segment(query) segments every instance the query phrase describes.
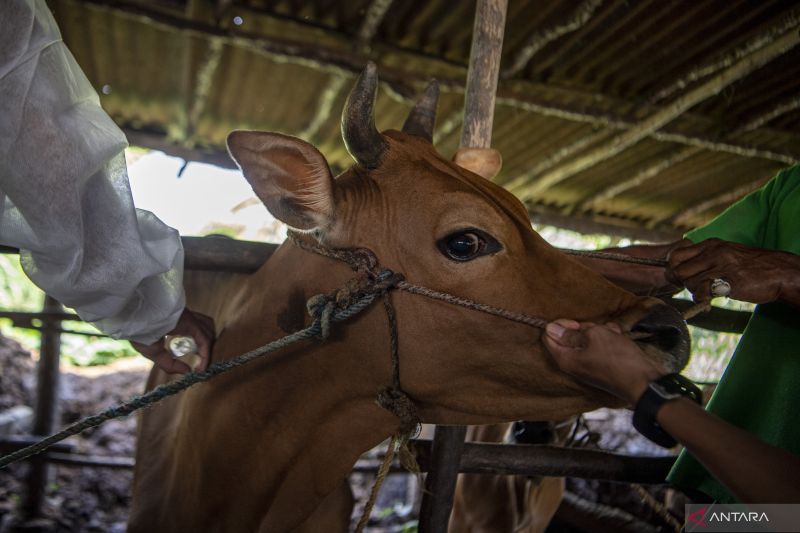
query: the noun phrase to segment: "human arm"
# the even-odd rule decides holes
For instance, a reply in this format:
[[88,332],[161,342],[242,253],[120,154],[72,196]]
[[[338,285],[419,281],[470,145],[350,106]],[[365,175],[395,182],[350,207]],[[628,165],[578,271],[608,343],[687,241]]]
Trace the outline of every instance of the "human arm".
[[110,337],[127,339],[150,346],[176,327],[185,309],[182,285],[183,251],[178,232],[164,224],[151,213],[133,208],[124,155],[127,139],[100,106],[99,98],[63,42],[52,15],[43,0],[1,0],[3,15],[0,19],[0,165],[0,242],[20,249],[20,261],[27,275],[44,291],[71,308]]
[[[786,451],[767,444],[748,433],[724,421],[687,399],[667,401],[657,412],[656,419],[661,428],[681,443],[721,482],[742,502],[763,503],[800,502],[800,458]],[[648,358],[634,342],[619,333],[619,328],[612,324],[606,326],[562,320],[549,324],[543,341],[560,368],[578,379],[611,393],[632,405],[641,397],[650,382],[668,372]]]

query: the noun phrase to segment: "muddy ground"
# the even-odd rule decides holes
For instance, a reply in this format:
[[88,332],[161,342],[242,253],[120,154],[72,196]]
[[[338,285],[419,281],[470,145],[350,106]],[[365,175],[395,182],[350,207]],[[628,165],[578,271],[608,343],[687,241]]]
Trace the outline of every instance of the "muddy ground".
[[[23,532],[87,532],[122,533],[125,529],[132,474],[129,470],[52,466],[41,516],[35,519],[25,519],[23,515],[23,488],[28,466],[21,464],[0,470],[0,533]],[[88,368],[62,367],[61,392],[62,423],[66,424],[100,411],[110,405],[121,402],[142,391],[149,366],[143,358],[120,359],[112,365]],[[416,478],[409,475],[390,475],[382,490],[367,531],[374,533],[413,531],[421,493]],[[21,349],[14,341],[0,338],[0,412],[19,405],[33,406],[35,381],[35,361],[31,354]],[[135,417],[114,420],[70,440],[76,453],[131,458],[134,452]],[[666,530],[664,522],[650,506],[642,503],[641,498],[629,485],[568,479],[568,490],[589,501],[600,502],[622,508],[641,519]],[[610,411],[601,411],[589,415],[589,428],[603,434],[599,444],[606,449],[642,454],[659,453],[659,449],[637,435],[628,422],[626,415]],[[374,478],[372,474],[352,474],[351,484],[358,503],[354,512],[354,523],[359,517]],[[561,521],[551,526],[550,531],[580,531]],[[660,500],[664,497],[664,489],[653,489],[652,493]],[[380,447],[367,455],[374,458],[384,450]],[[23,433],[26,428],[17,428],[17,433]]]

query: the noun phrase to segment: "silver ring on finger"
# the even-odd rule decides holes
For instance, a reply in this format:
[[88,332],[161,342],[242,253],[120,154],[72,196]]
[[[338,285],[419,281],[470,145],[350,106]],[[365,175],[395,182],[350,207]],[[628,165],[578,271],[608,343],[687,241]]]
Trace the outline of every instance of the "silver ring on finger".
[[167,335],[164,340],[166,349],[176,358],[181,358],[191,354],[197,353],[198,347],[194,338],[190,336],[173,336]]
[[731,289],[731,284],[727,281],[721,278],[716,278],[712,280],[710,290],[712,297],[726,297],[730,295]]

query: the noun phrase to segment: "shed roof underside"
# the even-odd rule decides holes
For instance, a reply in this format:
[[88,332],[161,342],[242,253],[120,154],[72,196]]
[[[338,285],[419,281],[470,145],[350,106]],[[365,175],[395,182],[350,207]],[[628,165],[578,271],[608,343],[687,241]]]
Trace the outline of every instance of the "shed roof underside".
[[[607,231],[653,239],[670,238],[711,219],[732,202],[763,184],[778,170],[800,160],[800,2],[733,0],[703,1],[510,0],[492,144],[504,155],[504,170],[494,179],[525,201],[533,219],[582,230]],[[50,1],[65,41],[101,95],[103,105],[134,142],[187,158],[232,166],[223,149],[227,132],[239,128],[279,131],[301,137],[319,147],[336,171],[352,164],[339,135],[339,114],[353,79],[369,58],[378,64],[382,83],[375,114],[379,129],[399,128],[412,100],[432,75],[443,85],[435,141],[441,153],[451,155],[458,146],[474,10],[473,0],[217,0],[140,2],[91,0]]]

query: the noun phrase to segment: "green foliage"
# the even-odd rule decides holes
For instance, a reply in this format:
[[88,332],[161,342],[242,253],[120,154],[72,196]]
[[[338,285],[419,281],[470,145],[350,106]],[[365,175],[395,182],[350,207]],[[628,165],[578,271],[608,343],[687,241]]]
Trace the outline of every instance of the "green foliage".
[[33,312],[41,309],[44,294],[26,277],[21,268],[17,255],[0,254],[0,306],[5,310],[24,311]]
[[418,529],[418,520],[412,520],[405,523],[400,526],[400,533],[417,533]]

